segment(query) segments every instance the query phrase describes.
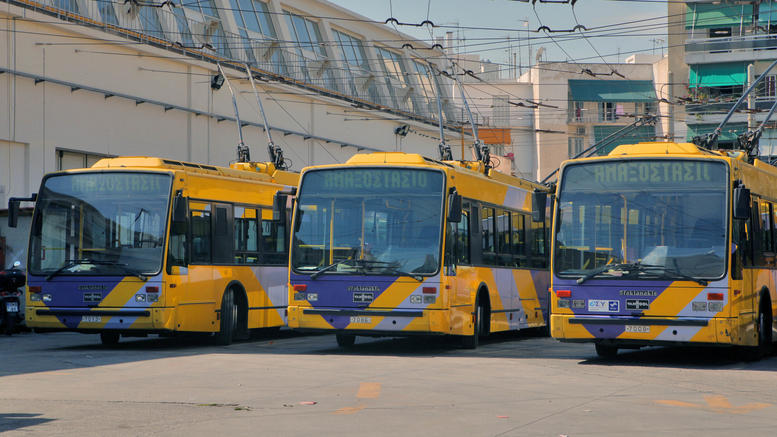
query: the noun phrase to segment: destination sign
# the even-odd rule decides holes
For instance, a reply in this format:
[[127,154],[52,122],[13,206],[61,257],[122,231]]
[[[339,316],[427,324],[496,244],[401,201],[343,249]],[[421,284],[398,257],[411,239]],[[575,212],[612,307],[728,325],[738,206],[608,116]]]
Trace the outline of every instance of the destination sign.
[[378,169],[374,168],[360,169],[334,169],[311,172],[305,175],[303,184],[306,190],[312,189],[318,192],[324,191],[333,192],[359,192],[363,191],[378,192],[401,190],[424,192],[429,192],[442,190],[442,174],[436,171],[403,169]]
[[171,177],[166,174],[132,173],[131,172],[121,173],[83,173],[55,176],[47,179],[45,189],[60,193],[78,197],[93,194],[168,194],[170,189]]
[[138,173],[96,173],[92,174],[86,174],[70,175],[70,183],[72,192],[85,194],[94,193],[157,193],[165,191],[169,189],[169,176]]
[[566,190],[612,189],[614,187],[644,187],[669,186],[718,187],[725,186],[726,176],[724,164],[719,162],[709,162],[685,160],[639,160],[635,161],[597,162],[576,165],[567,167],[564,176],[564,186]]

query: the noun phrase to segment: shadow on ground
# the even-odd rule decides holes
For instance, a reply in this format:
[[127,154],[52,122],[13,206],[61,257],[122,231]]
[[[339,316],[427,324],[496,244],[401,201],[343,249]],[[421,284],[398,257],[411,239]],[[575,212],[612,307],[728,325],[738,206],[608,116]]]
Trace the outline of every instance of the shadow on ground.
[[425,357],[470,357],[532,360],[555,359],[579,361],[582,366],[632,366],[710,369],[777,370],[777,357],[768,357],[756,362],[745,362],[737,350],[729,348],[681,347],[650,348],[621,351],[615,359],[596,358],[593,345],[561,343],[545,336],[542,330],[533,329],[516,332],[495,334],[483,340],[478,348],[473,350],[461,349],[458,338],[445,336],[422,336],[403,338],[380,338],[358,337],[354,347],[339,348],[333,335],[318,335],[302,334],[286,329],[278,331],[255,331],[249,340],[240,341],[228,346],[215,346],[210,338],[203,335],[184,335],[172,337],[124,338],[115,346],[101,346],[98,336],[72,333],[25,334],[9,337],[0,337],[0,350],[4,350],[4,364],[0,370],[0,376],[101,366],[121,363],[210,354],[265,354],[282,355],[287,354],[321,356],[331,355]]
[[42,414],[32,413],[0,413],[0,433],[38,425],[52,421],[55,419],[42,418]]

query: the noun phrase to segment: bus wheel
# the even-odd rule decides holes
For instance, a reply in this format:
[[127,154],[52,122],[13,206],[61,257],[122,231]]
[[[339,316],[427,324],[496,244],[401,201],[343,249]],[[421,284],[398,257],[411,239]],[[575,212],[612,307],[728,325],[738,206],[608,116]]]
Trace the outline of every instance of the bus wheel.
[[618,348],[612,345],[599,343],[595,343],[595,348],[597,355],[602,358],[615,358],[617,355]]
[[120,339],[120,334],[117,332],[109,331],[105,331],[100,333],[100,339],[102,344],[106,346],[112,346],[118,344]]
[[232,343],[236,329],[236,327],[238,316],[238,309],[235,303],[234,294],[233,290],[231,288],[226,290],[223,296],[220,314],[220,329],[218,333],[216,333],[216,343],[220,345],[229,345]]
[[484,314],[484,310],[478,295],[475,302],[475,310],[473,324],[473,334],[461,338],[462,347],[466,349],[477,349],[479,342],[479,338],[483,332]]
[[[762,303],[758,318],[758,345],[754,347],[748,348],[749,350],[746,358],[750,360],[757,360],[769,355],[772,351],[772,322],[770,313],[767,313]],[[770,308],[770,306],[767,302],[766,306]]]
[[355,335],[347,334],[336,334],[336,339],[338,346],[345,348],[352,347],[355,343]]

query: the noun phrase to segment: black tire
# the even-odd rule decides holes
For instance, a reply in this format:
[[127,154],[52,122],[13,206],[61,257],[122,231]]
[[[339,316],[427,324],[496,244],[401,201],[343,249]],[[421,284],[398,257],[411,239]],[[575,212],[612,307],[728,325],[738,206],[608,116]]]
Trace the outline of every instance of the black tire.
[[461,336],[461,344],[464,349],[476,349],[479,344],[479,339],[481,335],[481,330],[484,322],[483,321],[484,309],[480,302],[479,296],[476,297],[473,323],[474,326],[472,335]]
[[758,360],[771,354],[773,349],[772,339],[772,322],[771,311],[766,312],[768,307],[769,311],[772,307],[767,303],[761,305],[758,316],[757,324],[758,336],[758,346],[748,347],[745,354],[745,358],[749,361]]
[[235,303],[234,292],[231,288],[225,291],[223,296],[220,314],[220,330],[216,333],[215,338],[216,343],[223,346],[230,345],[233,341],[237,326],[238,307]]
[[617,357],[618,347],[613,345],[599,343],[595,343],[595,348],[596,352],[599,357],[604,358],[611,359]]
[[336,334],[336,339],[338,346],[345,348],[354,346],[355,342],[355,335],[347,334]]
[[100,337],[101,343],[105,346],[113,346],[118,344],[120,339],[120,335],[118,332],[110,331],[105,331],[100,333]]

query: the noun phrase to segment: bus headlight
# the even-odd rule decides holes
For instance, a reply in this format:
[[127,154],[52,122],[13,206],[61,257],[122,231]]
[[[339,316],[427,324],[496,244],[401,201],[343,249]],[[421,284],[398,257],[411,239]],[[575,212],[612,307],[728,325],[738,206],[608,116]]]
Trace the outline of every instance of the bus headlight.
[[557,302],[557,306],[560,308],[570,308],[571,301],[568,299],[558,299]]
[[45,302],[51,302],[52,300],[52,295],[50,294],[44,294],[42,297],[42,301]]
[[714,313],[720,312],[723,308],[725,303],[721,302],[709,302],[708,305],[708,310],[711,312],[716,312]]

